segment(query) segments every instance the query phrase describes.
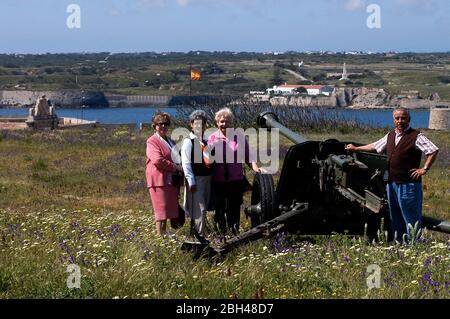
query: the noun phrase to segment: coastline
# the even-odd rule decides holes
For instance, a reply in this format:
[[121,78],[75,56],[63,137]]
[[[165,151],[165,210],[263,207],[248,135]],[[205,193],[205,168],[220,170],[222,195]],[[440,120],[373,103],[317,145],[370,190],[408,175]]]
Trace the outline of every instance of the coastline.
[[300,95],[257,98],[249,96],[215,95],[160,95],[123,95],[113,94],[101,91],[87,91],[83,92],[73,91],[0,91],[0,109],[19,109],[32,107],[40,96],[45,95],[56,109],[65,108],[78,109],[87,108],[91,109],[102,108],[124,108],[143,107],[151,109],[158,108],[174,108],[186,105],[231,105],[239,103],[261,105],[270,105],[274,107],[289,107],[335,109],[353,109],[357,110],[370,109],[378,110],[383,109],[393,109],[399,107],[404,107],[410,109],[429,109],[441,105],[448,105],[449,103],[438,99],[424,98],[417,96],[387,96],[383,89],[370,89],[348,88],[343,91],[339,91],[330,96]]
[[[345,110],[371,110],[375,111],[380,110],[394,110],[397,106],[365,106],[367,107],[359,106],[313,106],[303,107],[286,105],[280,106],[278,107],[293,107],[309,109],[322,109]],[[135,107],[152,109],[165,108],[174,109],[185,106],[189,106],[189,104],[175,105],[149,105],[114,105],[98,107],[86,107],[83,109],[110,109],[133,108],[137,108]],[[27,105],[18,106],[10,105],[0,105],[0,109],[28,109],[33,106]],[[81,107],[76,105],[66,105],[64,106],[59,106],[55,107],[56,110],[61,109],[77,109],[81,110]],[[421,110],[425,111],[431,109],[431,107],[415,107],[407,109],[416,110]]]

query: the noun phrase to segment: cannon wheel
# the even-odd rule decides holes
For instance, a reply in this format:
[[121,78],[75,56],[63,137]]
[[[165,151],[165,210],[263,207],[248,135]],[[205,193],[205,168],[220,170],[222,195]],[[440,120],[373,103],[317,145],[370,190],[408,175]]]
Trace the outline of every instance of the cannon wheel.
[[272,175],[256,173],[253,183],[253,188],[251,198],[251,204],[258,206],[258,209],[251,214],[251,226],[255,227],[272,219],[279,215],[278,210],[276,197]]

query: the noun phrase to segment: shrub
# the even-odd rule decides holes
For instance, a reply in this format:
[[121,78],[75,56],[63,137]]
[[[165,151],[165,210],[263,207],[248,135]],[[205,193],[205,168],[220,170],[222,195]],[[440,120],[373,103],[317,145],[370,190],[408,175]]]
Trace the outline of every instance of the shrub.
[[[252,104],[245,101],[241,101],[230,107],[235,116],[234,127],[239,127],[246,128],[256,126],[256,115],[266,111],[270,111],[276,113],[279,117],[281,123],[293,130],[298,131],[309,131],[324,132],[337,130],[345,132],[351,132],[354,130],[361,130],[368,125],[363,124],[354,118],[346,118],[341,114],[336,111],[325,108],[304,108],[284,106],[274,106],[263,104]],[[207,114],[210,127],[215,127],[214,114],[224,105],[217,103],[212,103],[207,106],[195,105],[185,106],[178,108],[174,121],[178,121],[179,125],[184,125],[185,119],[188,118],[189,114],[196,109],[203,109]]]
[[441,76],[438,78],[440,82],[446,84],[450,84],[450,76]]
[[44,171],[48,170],[48,166],[43,159],[39,158],[36,162],[33,163],[32,169],[35,171]]

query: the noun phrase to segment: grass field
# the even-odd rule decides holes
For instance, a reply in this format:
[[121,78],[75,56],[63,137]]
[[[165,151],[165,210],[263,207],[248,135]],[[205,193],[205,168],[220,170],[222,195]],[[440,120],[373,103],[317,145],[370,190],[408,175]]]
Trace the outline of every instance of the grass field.
[[[423,241],[414,245],[393,245],[382,242],[375,244],[366,243],[363,239],[341,235],[325,236],[309,236],[280,234],[275,238],[262,240],[234,251],[221,260],[193,260],[191,255],[180,250],[181,243],[188,234],[188,224],[164,238],[157,238],[145,178],[145,142],[151,131],[138,132],[118,129],[97,128],[86,130],[65,130],[48,132],[0,131],[0,298],[268,298],[450,298],[450,237],[426,232]],[[448,132],[426,131],[427,135],[442,149],[434,168],[424,178],[424,214],[449,220],[450,186],[449,168],[450,140]],[[317,132],[305,133],[311,140],[323,140],[329,138],[367,143],[384,134],[381,130],[357,131],[345,134],[338,130],[326,133]],[[381,267],[381,288],[367,289],[367,268],[371,263]],[[80,266],[81,280],[79,289],[69,289],[67,267],[70,263]],[[249,228],[249,222],[242,217],[242,229]]]

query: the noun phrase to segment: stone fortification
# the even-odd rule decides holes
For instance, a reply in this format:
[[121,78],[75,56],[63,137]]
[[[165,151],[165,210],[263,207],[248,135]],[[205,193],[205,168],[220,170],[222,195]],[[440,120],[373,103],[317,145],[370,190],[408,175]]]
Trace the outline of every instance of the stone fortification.
[[433,108],[430,111],[429,129],[442,130],[450,130],[450,107],[446,106],[440,106]]
[[18,90],[16,91],[0,91],[0,106],[4,106],[29,107],[33,105],[38,98],[44,95],[50,100],[52,105],[59,107],[80,107],[83,105],[90,107],[105,107],[109,106],[108,102],[103,93],[95,91],[87,91],[83,92],[79,91],[32,91]]

